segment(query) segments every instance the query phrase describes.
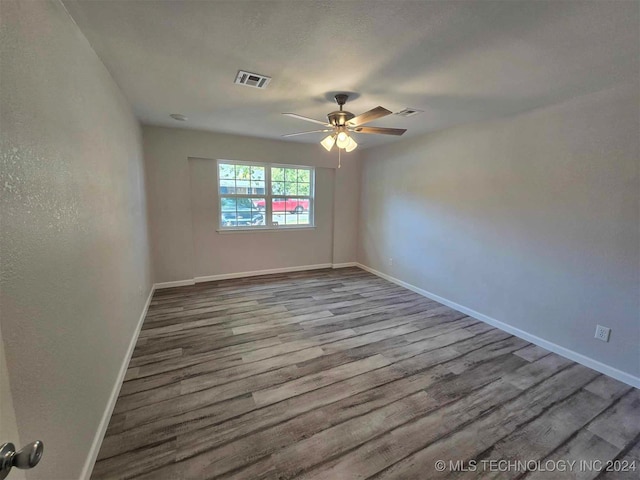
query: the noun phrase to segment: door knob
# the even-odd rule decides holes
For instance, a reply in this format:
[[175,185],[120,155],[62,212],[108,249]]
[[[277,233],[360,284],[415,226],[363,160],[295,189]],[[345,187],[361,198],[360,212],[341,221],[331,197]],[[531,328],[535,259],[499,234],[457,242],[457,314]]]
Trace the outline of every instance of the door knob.
[[20,469],[29,469],[35,467],[39,462],[43,454],[44,445],[42,441],[38,440],[27,445],[16,453],[14,444],[10,443],[3,444],[0,448],[0,480],[6,479],[13,466]]

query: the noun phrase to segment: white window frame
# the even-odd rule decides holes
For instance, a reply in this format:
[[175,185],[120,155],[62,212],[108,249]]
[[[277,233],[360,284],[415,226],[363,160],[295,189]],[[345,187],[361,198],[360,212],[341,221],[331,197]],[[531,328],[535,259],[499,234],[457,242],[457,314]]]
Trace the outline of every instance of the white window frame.
[[[218,227],[218,232],[222,233],[227,232],[242,232],[271,231],[278,230],[282,231],[289,230],[295,230],[315,228],[315,167],[303,165],[284,164],[264,162],[218,159],[216,166],[216,184],[218,203],[217,209]],[[248,166],[264,167],[265,171],[265,194],[224,194],[220,192],[220,164],[228,164]],[[226,226],[222,224],[222,197],[229,198],[229,197],[242,198],[265,198],[265,225],[253,226]],[[271,173],[271,168],[292,168],[310,170],[310,196],[304,196],[296,195],[289,196],[282,194],[273,194],[272,190]],[[288,225],[274,225],[272,215],[272,198],[286,198],[294,199],[309,199],[309,207],[308,211],[309,219],[309,223],[301,225],[292,224]]]

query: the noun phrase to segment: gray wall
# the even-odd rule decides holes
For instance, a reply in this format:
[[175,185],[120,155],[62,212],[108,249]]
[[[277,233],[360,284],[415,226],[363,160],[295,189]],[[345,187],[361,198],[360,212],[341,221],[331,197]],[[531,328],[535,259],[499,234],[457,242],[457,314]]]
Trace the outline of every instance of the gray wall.
[[141,135],[137,121],[114,81],[59,2],[1,1],[0,60],[1,141],[0,146],[1,230],[0,323],[18,429],[23,442],[41,438],[47,447],[41,465],[29,473],[27,478],[70,479],[79,477],[113,389],[120,368],[151,287]]
[[[510,118],[455,128],[392,145],[365,151],[362,168],[359,262],[449,300],[635,376],[640,374],[640,285],[639,186],[640,132],[638,86],[636,82]],[[610,344],[593,339],[597,322],[612,328]]]
[[[359,163],[357,154],[344,155],[342,169],[336,170],[337,156],[326,152],[318,145],[303,144],[184,129],[144,126],[143,133],[150,208],[150,221],[155,279],[157,283],[186,280],[204,276],[332,263],[355,262],[357,247],[357,209],[359,194]],[[258,161],[316,166],[316,228],[312,230],[239,233],[217,233],[216,159]]]

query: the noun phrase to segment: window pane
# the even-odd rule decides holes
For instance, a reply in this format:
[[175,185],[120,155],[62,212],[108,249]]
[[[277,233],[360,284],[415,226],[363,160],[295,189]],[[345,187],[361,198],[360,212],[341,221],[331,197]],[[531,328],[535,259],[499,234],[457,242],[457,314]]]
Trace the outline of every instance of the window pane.
[[252,226],[265,226],[266,224],[266,213],[264,212],[257,212],[253,214],[252,219]]
[[297,180],[297,169],[288,168],[286,169],[285,170],[285,181],[288,182],[296,182]]
[[237,209],[238,211],[245,210],[250,210],[253,206],[252,202],[250,198],[238,198],[236,199]]
[[285,183],[283,182],[276,182],[272,181],[271,184],[272,190],[272,194],[275,195],[281,195],[285,194]]
[[251,169],[251,178],[254,180],[264,180],[265,178],[265,168],[263,167],[252,166]]
[[271,180],[274,181],[283,181],[285,180],[284,175],[284,169],[279,167],[274,167],[272,168],[271,169]]
[[235,211],[236,209],[236,198],[222,197],[221,200],[221,210],[222,212],[231,211]]
[[235,165],[236,177],[236,179],[249,180],[250,178],[250,172],[251,168],[250,166],[242,165]]
[[286,212],[286,203],[287,203],[285,198],[273,198],[272,201],[272,212]]
[[230,164],[219,164],[219,178],[222,179],[231,179],[235,178],[235,166]]
[[298,194],[297,191],[297,184],[295,183],[285,183],[285,195],[290,196],[288,195],[294,196]]
[[298,169],[297,181],[299,182],[308,183],[310,182],[310,170],[302,169]]
[[266,203],[265,198],[252,198],[253,209],[256,211],[265,211],[266,207]]
[[310,195],[310,183],[298,183],[298,191],[297,195],[306,196]]
[[260,181],[252,180],[251,183],[251,192],[249,193],[256,194],[265,194],[265,183],[264,181]]
[[285,225],[285,214],[273,213],[272,216],[272,225],[274,226]]

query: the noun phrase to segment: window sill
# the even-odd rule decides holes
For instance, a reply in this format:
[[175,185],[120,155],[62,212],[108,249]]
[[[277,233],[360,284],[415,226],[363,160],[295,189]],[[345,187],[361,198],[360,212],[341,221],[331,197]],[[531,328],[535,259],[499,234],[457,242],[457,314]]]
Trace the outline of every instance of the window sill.
[[256,228],[246,228],[224,229],[216,228],[216,232],[220,234],[251,233],[261,233],[263,232],[268,233],[289,231],[289,232],[293,231],[314,230],[317,226],[303,226],[287,227],[283,226],[283,227]]

